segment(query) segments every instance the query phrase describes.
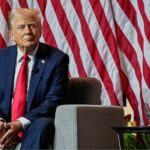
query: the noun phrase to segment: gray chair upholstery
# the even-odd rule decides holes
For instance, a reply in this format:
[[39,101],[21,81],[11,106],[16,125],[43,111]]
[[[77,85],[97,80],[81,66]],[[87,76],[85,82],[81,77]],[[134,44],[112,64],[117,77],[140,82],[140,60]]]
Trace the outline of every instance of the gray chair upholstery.
[[97,79],[93,78],[70,78],[69,85],[69,90],[68,94],[69,98],[69,103],[71,104],[65,105],[61,105],[56,109],[55,124],[55,138],[54,149],[58,150],[65,149],[71,150],[84,149],[119,149],[118,139],[116,133],[111,127],[116,126],[123,126],[124,120],[124,115],[123,108],[118,106],[104,106],[100,105],[101,103],[100,99],[101,89],[101,84]]

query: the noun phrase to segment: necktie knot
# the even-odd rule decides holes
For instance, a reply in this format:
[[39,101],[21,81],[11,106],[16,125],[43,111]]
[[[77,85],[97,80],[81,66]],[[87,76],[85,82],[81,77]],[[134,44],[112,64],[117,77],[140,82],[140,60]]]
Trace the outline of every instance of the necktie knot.
[[23,62],[28,62],[30,60],[29,56],[25,54],[25,55],[22,56]]

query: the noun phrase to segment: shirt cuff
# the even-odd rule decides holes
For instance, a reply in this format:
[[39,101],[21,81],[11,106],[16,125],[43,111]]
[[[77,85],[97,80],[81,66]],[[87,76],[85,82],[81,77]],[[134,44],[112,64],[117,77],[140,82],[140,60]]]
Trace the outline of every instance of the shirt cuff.
[[27,119],[23,117],[19,117],[21,118],[16,119],[20,121],[22,125],[24,130],[29,126],[31,122]]
[[0,121],[7,122],[2,118],[0,118]]

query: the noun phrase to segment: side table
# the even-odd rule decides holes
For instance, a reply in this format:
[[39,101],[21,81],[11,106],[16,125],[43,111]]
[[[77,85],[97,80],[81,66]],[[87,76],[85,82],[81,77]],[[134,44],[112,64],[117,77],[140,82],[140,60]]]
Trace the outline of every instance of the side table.
[[138,126],[134,127],[112,127],[116,132],[118,136],[119,146],[121,150],[125,149],[124,148],[123,139],[123,135],[121,134],[126,133],[150,133],[150,126]]

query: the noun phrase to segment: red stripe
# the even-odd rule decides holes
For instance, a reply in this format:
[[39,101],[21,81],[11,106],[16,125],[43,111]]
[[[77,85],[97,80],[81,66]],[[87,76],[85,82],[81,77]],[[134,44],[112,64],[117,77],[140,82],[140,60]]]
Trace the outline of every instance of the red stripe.
[[[148,77],[150,76],[150,69],[144,57],[143,50],[143,38],[137,22],[137,16],[136,11],[132,5],[130,1],[126,0],[124,0],[124,3],[122,0],[118,0],[118,2],[121,7],[127,16],[130,20],[132,24],[135,28],[137,32],[138,36],[138,41],[142,51],[143,57],[143,74],[146,82],[149,88],[150,88],[150,81]],[[142,92],[142,78],[141,74],[140,67],[138,64],[138,63],[137,59],[134,66],[134,68],[137,68],[136,75],[139,81],[140,87],[140,93],[142,108],[143,119],[146,125],[148,122],[144,109],[144,102]],[[134,57],[135,60],[135,56],[138,57],[134,54],[135,55],[129,54],[127,54]],[[129,46],[132,51],[134,51],[134,49],[132,48]],[[125,42],[124,40],[123,44]],[[130,60],[131,62],[131,59]]]
[[[142,0],[138,0],[139,9],[141,13],[144,23],[144,28],[146,36],[149,42],[150,42],[150,29],[149,26],[150,28],[150,23],[145,13],[144,9],[144,5]],[[150,73],[150,69],[144,57],[143,64],[143,72],[145,80],[150,90],[150,79],[149,81]]]
[[137,21],[137,12],[136,11],[129,0],[123,0],[125,1],[119,0],[118,1],[118,2],[120,6],[126,15],[129,19],[136,30],[138,34],[138,41],[142,51],[143,51],[143,38],[139,27]]
[[[86,21],[82,10],[82,6],[80,1],[78,0],[72,0],[72,2],[73,4],[77,14],[79,18],[80,19],[82,32],[88,48],[90,54],[100,76],[102,80],[103,81],[107,91],[108,91],[109,97],[111,101],[111,104],[114,105],[119,105],[116,94],[115,93],[113,86],[112,80],[111,80],[106,68],[105,64],[104,64],[100,55],[96,46],[95,42],[93,38],[90,30]],[[102,71],[103,69],[103,73]]]
[[132,65],[135,71],[135,73],[138,79],[140,86],[141,84],[141,80],[142,82],[141,78],[142,79],[140,67],[137,57],[137,55],[134,49],[126,37],[123,32],[120,28],[116,22],[115,27],[116,25],[117,40],[119,45],[126,56]]
[[[141,103],[144,104],[144,100],[143,99],[141,87],[142,87],[142,78],[141,73],[140,66],[137,59],[137,53],[136,55],[135,51],[130,43],[123,33],[119,26],[118,27],[117,22],[116,24],[117,40],[120,47],[128,59],[132,65],[135,71],[135,73],[137,77],[140,87],[140,93]],[[144,109],[142,109],[143,119],[145,124],[147,124],[149,122],[144,111]],[[134,99],[128,99],[131,101]],[[144,108],[144,106],[141,107]]]
[[1,7],[0,7],[2,11],[4,17],[7,23],[8,19],[8,14],[11,9],[8,3],[6,2],[8,1],[0,0],[0,3]]
[[19,4],[20,4],[21,8],[28,8],[27,0],[18,0]]
[[58,19],[59,23],[66,38],[71,48],[72,52],[74,56],[75,62],[76,62],[79,74],[79,76],[84,77],[88,76],[87,75],[85,71],[83,66],[82,61],[80,54],[80,50],[78,42],[74,33],[71,28],[69,21],[68,21],[65,13],[61,5],[60,0],[51,0],[51,2],[52,4]]
[[48,23],[46,18],[44,18],[43,25],[43,36],[46,43],[55,47],[58,47],[52,32],[50,27]]
[[141,13],[144,23],[144,27],[145,33],[149,42],[150,42],[150,27],[149,29],[150,25],[150,21],[148,19],[147,14],[146,16],[144,9],[145,11],[144,6],[144,4],[142,0],[138,0],[137,2],[138,2],[139,9]]
[[0,48],[3,48],[7,46],[0,32]]
[[144,78],[149,89],[150,89],[150,79],[149,81],[150,77],[150,69],[145,59],[143,57],[143,72]]
[[124,86],[123,85],[123,90],[126,96],[129,101],[130,104],[133,109],[136,119],[137,126],[138,125],[140,125],[140,117],[138,107],[138,101],[131,87],[128,79],[124,73],[122,71],[122,82]]
[[[143,52],[143,38],[139,27],[137,21],[137,15],[136,11],[132,5],[130,1],[126,0],[122,1],[123,0],[118,0],[119,5],[120,5],[124,12],[130,20],[132,24],[135,28],[137,32],[138,36],[138,41],[142,51],[143,57],[143,71],[144,77],[148,87],[150,88],[150,82],[149,78],[150,74],[150,69],[145,59]],[[148,25],[147,28],[149,27]]]
[[45,42],[50,45],[56,47],[58,47],[53,34],[51,29],[47,21],[46,14],[45,16],[46,10],[45,12],[46,8],[47,1],[44,1],[44,2],[40,0],[36,1],[38,2],[40,9],[44,18],[43,23],[43,30],[42,31]]
[[[43,36],[46,43],[52,46],[57,47],[59,47],[57,45],[51,29],[47,21],[45,13],[46,13],[46,7],[49,7],[47,5],[47,1],[43,1],[39,0],[36,2],[38,2],[41,12],[44,18],[43,25]],[[69,73],[68,71],[68,76],[71,77],[70,71]]]
[[[104,37],[106,42],[107,42],[107,45],[110,51],[112,56],[113,56],[113,59],[117,67],[118,72],[121,78],[122,75],[120,74],[122,74],[120,64],[119,56],[117,47],[116,40],[112,31],[109,23],[106,16],[102,6],[100,2],[100,1],[95,0],[91,0],[90,2],[92,6],[93,10],[95,13],[95,15],[99,24]],[[110,1],[106,2],[109,3],[109,2]]]
[[45,1],[37,0],[38,3],[42,14],[43,16],[44,18],[45,16],[45,12],[46,14],[45,10],[47,5],[47,1],[43,0]]

